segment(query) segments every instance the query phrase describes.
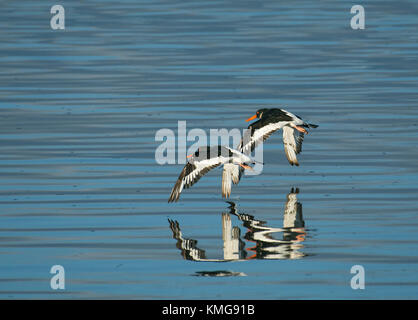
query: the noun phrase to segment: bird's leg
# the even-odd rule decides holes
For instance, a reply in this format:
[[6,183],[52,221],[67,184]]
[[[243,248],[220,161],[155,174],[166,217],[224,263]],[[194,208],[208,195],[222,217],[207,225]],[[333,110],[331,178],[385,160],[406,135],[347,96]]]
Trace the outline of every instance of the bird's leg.
[[307,134],[308,134],[308,131],[302,127],[294,125],[291,126],[300,132]]
[[242,168],[247,169],[254,171],[255,170],[251,167],[247,165],[243,164],[239,164]]

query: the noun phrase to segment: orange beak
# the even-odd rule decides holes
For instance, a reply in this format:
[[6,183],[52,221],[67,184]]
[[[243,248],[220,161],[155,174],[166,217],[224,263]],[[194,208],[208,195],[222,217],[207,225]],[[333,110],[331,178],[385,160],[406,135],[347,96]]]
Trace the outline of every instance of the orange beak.
[[190,158],[194,155],[192,154],[191,154],[186,157],[189,158]]
[[246,120],[244,121],[248,122],[256,118],[257,118],[257,114],[254,115]]

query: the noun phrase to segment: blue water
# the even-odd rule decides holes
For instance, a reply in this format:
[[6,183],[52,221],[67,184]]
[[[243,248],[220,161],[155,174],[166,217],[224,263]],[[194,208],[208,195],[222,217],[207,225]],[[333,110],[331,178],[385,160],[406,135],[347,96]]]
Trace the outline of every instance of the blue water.
[[[418,148],[418,67],[417,2],[368,1],[363,3],[366,13],[366,30],[351,30],[351,4],[333,1],[229,1],[117,1],[60,2],[66,10],[66,30],[50,29],[50,2],[25,0],[1,4],[0,28],[0,299],[67,299],[72,298],[167,299],[417,299],[418,285]],[[220,196],[221,169],[213,170],[190,189],[184,191],[178,204],[166,203],[183,164],[157,165],[154,152],[161,142],[155,140],[155,133],[163,127],[177,131],[178,121],[187,121],[187,129],[245,129],[245,120],[261,107],[282,107],[320,126],[305,137],[299,167],[288,166],[279,133],[271,136],[264,146],[264,169],[260,176],[245,176],[231,192],[238,214],[248,214],[268,228],[267,237],[260,239],[261,231],[248,229]],[[297,199],[302,208],[304,228],[283,228],[287,197],[292,187],[299,188]],[[240,253],[225,260],[222,213],[230,214],[231,228],[239,229]],[[196,240],[195,246],[204,252],[205,259],[190,259],[194,255],[180,246],[167,219],[179,222],[183,239]],[[51,266],[62,265],[65,269],[65,290],[50,289]],[[365,271],[365,290],[351,288],[351,266],[362,265]],[[210,271],[223,271],[225,276],[200,276]]]

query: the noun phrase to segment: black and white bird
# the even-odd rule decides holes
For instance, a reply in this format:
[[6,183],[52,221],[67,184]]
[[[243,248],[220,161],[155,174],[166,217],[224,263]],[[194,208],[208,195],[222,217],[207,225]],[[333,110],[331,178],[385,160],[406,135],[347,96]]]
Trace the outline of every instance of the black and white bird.
[[317,125],[305,122],[302,118],[283,109],[273,108],[271,109],[258,109],[255,115],[246,120],[247,122],[258,118],[259,120],[249,125],[248,128],[247,135],[242,139],[240,144],[237,149],[242,153],[247,154],[251,152],[262,142],[263,142],[278,130],[283,129],[283,141],[285,153],[288,160],[291,165],[299,166],[297,156],[302,150],[302,143],[304,139],[304,134],[308,134],[307,128],[316,128],[319,126]]
[[240,171],[235,169],[235,166],[243,170],[247,169],[252,170],[251,164],[255,164],[255,161],[248,156],[236,150],[223,146],[206,146],[204,147],[200,147],[195,153],[188,156],[188,161],[179,176],[173,188],[170,196],[167,202],[177,202],[183,189],[191,187],[194,184],[204,175],[212,169],[224,164],[224,168],[222,178],[222,196],[228,198],[231,193],[231,181],[236,181],[240,178],[234,175],[234,171],[237,175]]
[[[248,122],[257,118],[260,119],[249,125],[240,143],[237,147],[237,150],[245,154],[250,154],[261,143],[268,139],[272,134],[280,129],[283,129],[283,141],[286,157],[291,165],[299,166],[297,156],[302,150],[302,143],[304,139],[304,134],[309,134],[305,128],[317,128],[318,125],[307,123],[298,116],[282,109],[274,108],[272,109],[258,109],[255,115],[246,120]],[[224,165],[224,172],[226,169],[234,184],[238,184],[243,174],[244,170],[238,166],[231,163]]]

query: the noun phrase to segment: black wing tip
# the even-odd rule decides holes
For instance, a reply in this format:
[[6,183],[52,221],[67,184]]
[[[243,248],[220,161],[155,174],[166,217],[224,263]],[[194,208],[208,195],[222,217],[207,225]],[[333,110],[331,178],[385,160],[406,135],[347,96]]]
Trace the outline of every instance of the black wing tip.
[[[194,166],[190,163],[188,162],[184,167],[181,172],[171,192],[170,196],[168,200],[168,203],[174,202],[178,202],[181,192],[179,192],[180,187],[183,180],[186,175],[192,170]],[[182,188],[188,188],[188,186],[187,185]]]
[[171,228],[177,227],[178,228],[179,228],[179,224],[177,220],[172,220],[168,218],[168,222],[169,222]]
[[171,197],[168,199],[168,203],[178,202],[177,201],[179,200],[175,200],[175,199]]
[[177,190],[177,183],[176,185],[172,191],[168,200],[168,203],[177,202],[178,202],[180,195],[180,194]]
[[319,125],[313,124],[309,124],[307,125],[311,128],[315,128],[319,127]]

